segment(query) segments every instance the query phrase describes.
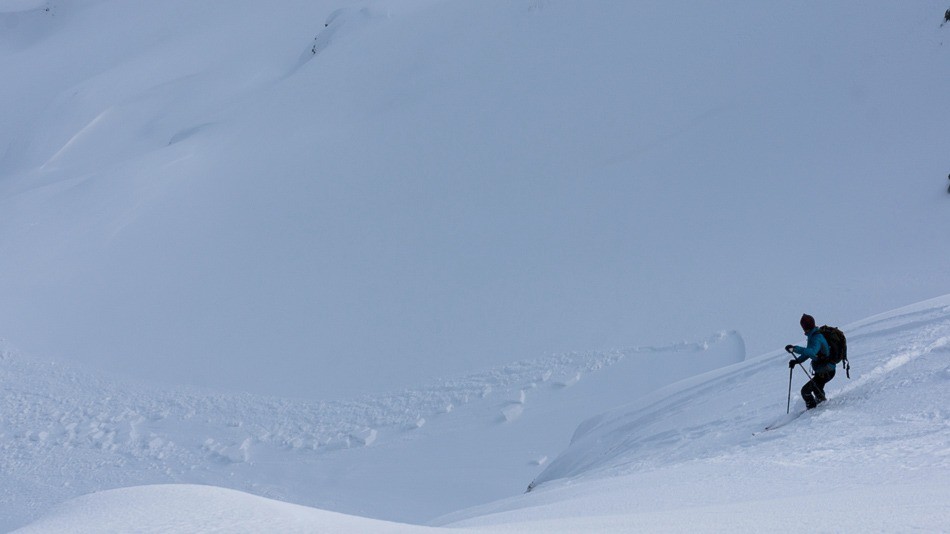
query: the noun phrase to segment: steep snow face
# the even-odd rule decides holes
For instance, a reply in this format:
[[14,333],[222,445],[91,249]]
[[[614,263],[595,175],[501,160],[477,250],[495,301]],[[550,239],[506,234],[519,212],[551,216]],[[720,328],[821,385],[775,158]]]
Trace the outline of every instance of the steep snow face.
[[663,345],[724,330],[739,329],[754,354],[785,344],[801,311],[838,323],[949,291],[945,177],[950,64],[936,24],[945,7],[939,0],[857,7],[842,3],[791,6],[742,1],[702,10],[687,2],[489,0],[474,2],[383,0],[374,2],[210,0],[142,3],[96,0],[47,3],[6,0],[0,15],[0,312],[1,333],[23,350],[152,379],[318,399],[385,390],[550,353],[641,344]]
[[[827,388],[829,402],[774,431],[762,432],[766,425],[783,418],[786,406],[785,354],[773,353],[676,384],[631,405],[582,423],[568,449],[552,461],[533,483],[538,501],[515,500],[473,510],[444,520],[475,516],[461,525],[482,526],[534,520],[552,526],[559,519],[586,518],[590,515],[630,515],[640,525],[664,530],[702,524],[714,532],[744,525],[757,530],[792,525],[834,530],[944,530],[950,515],[946,497],[950,494],[950,359],[950,296],[846,326],[853,369],[850,381],[841,371]],[[795,370],[792,411],[804,410],[797,391],[805,380],[801,371]],[[740,519],[732,514],[745,511]]]
[[349,401],[308,402],[248,395],[232,395],[117,381],[55,364],[43,363],[8,350],[0,353],[0,501],[0,532],[23,524],[62,500],[101,490],[143,484],[184,483],[216,485],[301,504],[385,519],[421,522],[452,511],[523,492],[528,481],[565,446],[574,427],[585,418],[692,375],[744,360],[743,341],[734,333],[723,333],[703,342],[672,347],[569,354],[518,363],[391,394],[359,397]]

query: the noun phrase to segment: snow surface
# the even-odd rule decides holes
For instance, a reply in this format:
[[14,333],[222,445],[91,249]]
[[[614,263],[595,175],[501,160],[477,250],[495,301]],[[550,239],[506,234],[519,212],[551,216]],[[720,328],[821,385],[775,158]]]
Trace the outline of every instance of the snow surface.
[[315,402],[162,387],[105,378],[5,351],[0,368],[0,408],[6,417],[0,425],[0,468],[9,475],[0,480],[0,496],[6,504],[0,527],[15,525],[67,498],[104,489],[144,484],[181,483],[211,484],[321,508],[395,520],[421,522],[446,513],[524,491],[528,481],[565,446],[576,425],[591,414],[601,412],[697,373],[744,360],[742,340],[734,333],[724,333],[704,342],[665,348],[643,348],[601,353],[568,354],[515,364],[392,394],[362,397],[349,401]]
[[74,500],[58,508],[56,513],[16,532],[144,532],[215,532],[248,533],[272,532],[291,533],[354,532],[419,533],[431,530],[413,526],[377,521],[309,508],[254,496],[232,490],[204,486],[164,485],[113,490]]
[[[531,492],[445,515],[434,524],[490,532],[665,531],[710,532],[810,530],[848,532],[945,531],[950,519],[950,300],[949,296],[848,326],[853,378],[837,377],[828,385],[828,403],[780,429],[762,433],[763,427],[784,416],[786,355],[773,353],[692,376],[580,424],[569,447],[554,458],[534,480]],[[250,483],[282,470],[300,470],[315,495],[335,495],[341,500],[326,507],[365,506],[369,513],[383,511],[388,504],[418,499],[433,512],[439,507],[438,495],[473,495],[472,488],[505,478],[499,469],[515,455],[530,453],[530,437],[515,430],[528,421],[533,396],[541,407],[534,420],[555,426],[567,413],[542,409],[597,405],[593,399],[616,404],[619,387],[609,381],[632,378],[623,365],[638,359],[629,355],[590,374],[590,382],[601,382],[580,394],[586,377],[570,388],[545,392],[542,385],[510,402],[526,402],[524,417],[516,421],[484,420],[495,402],[477,399],[424,425],[369,445],[340,450],[332,460],[320,464],[321,447],[279,447],[265,440],[255,440],[250,458],[189,442],[182,423],[169,421],[165,426],[181,441],[143,463],[150,441],[169,439],[154,433],[161,425],[139,420],[151,433],[136,443],[111,438],[104,450],[94,436],[42,431],[5,440],[8,455],[25,463],[3,469],[45,484],[45,490],[62,491],[53,472],[73,481],[120,473],[128,480],[154,478],[159,465],[174,468],[188,453],[197,464],[168,478],[181,480],[222,479],[220,465],[225,462],[232,483],[263,495],[266,485]],[[220,488],[179,484],[126,488],[87,495],[58,506],[22,532],[205,531],[424,532],[428,529],[305,508]],[[195,435],[223,432],[203,408],[194,414]],[[56,461],[58,450],[71,449],[66,467],[26,460],[31,455]],[[703,361],[707,351],[694,346],[685,360],[667,365]],[[81,459],[98,459],[84,472],[76,468]],[[21,504],[55,500],[39,493]],[[531,372],[551,367],[552,362],[535,362]],[[658,351],[665,361],[684,352]],[[452,472],[442,481],[432,477],[444,468]],[[337,481],[319,471],[336,468]],[[258,433],[237,421],[232,427]],[[798,375],[794,384],[796,391],[805,380]],[[465,440],[453,440],[453,432],[462,432]],[[557,402],[568,391],[570,402]],[[398,406],[391,398],[381,405]],[[430,428],[428,436],[413,434]],[[803,409],[797,398],[792,409]]]
[[[686,530],[688,525],[709,525],[711,530],[726,530],[733,526],[743,530],[788,530],[875,531],[946,530],[950,516],[950,350],[950,296],[848,326],[849,354],[853,367],[850,381],[840,372],[827,388],[830,401],[787,425],[764,433],[763,428],[784,417],[787,376],[782,376],[783,353],[774,353],[680,382],[630,406],[588,420],[580,426],[567,450],[557,457],[532,483],[541,503],[501,503],[467,513],[476,517],[460,524],[490,525],[533,520],[551,522],[585,515],[644,515],[646,523]],[[611,491],[624,491],[624,499],[598,499]],[[796,393],[806,379],[798,375],[792,390]],[[684,515],[673,520],[663,518],[663,511]],[[803,401],[796,397],[792,411],[803,410]],[[749,516],[736,518],[743,509]]]
[[[720,530],[946,531],[948,512],[948,297],[950,290],[946,192],[950,67],[941,20],[945,1],[885,2],[718,3],[551,0],[162,0],[0,0],[0,335],[8,339],[0,354],[0,530],[26,525],[38,531],[193,530],[416,531],[422,523],[497,531]],[[779,347],[800,338],[796,322],[803,311],[847,329],[855,365],[854,379],[835,378],[828,405],[772,432],[760,430],[783,416],[788,380]]]

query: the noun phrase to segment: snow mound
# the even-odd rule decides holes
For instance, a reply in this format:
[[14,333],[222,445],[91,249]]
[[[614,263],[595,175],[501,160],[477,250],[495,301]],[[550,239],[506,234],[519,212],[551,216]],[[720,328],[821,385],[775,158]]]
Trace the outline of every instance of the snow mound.
[[190,485],[153,485],[106,491],[77,498],[61,505],[42,519],[16,531],[23,534],[57,533],[62,532],[85,533],[136,532],[142,533],[177,532],[221,532],[242,533],[279,532],[283,533],[344,532],[420,532],[428,529],[349,516],[268,499],[224,488]]

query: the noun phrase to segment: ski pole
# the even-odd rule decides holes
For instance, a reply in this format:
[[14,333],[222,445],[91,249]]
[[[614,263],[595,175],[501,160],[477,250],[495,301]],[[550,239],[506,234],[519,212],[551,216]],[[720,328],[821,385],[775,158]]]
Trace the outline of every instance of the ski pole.
[[798,363],[799,366],[809,379],[810,380],[814,379],[813,378],[811,374],[805,368],[801,363]]
[[[791,395],[792,377],[794,368],[790,366],[789,371],[789,386],[788,390],[787,413],[788,415],[790,412],[790,403]],[[792,350],[786,349],[786,353],[787,352],[794,357],[794,354]],[[802,364],[796,362],[798,365]],[[811,379],[810,375],[808,379]],[[804,367],[801,368],[804,370]]]
[[790,367],[789,372],[790,375],[789,380],[788,396],[787,409],[787,414],[791,413],[790,412],[790,405],[791,391],[792,379],[793,369],[791,368]]

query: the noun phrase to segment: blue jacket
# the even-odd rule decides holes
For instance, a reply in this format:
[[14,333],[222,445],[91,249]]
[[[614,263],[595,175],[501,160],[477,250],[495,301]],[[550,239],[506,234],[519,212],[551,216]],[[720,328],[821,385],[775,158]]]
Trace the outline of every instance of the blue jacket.
[[816,327],[807,333],[808,340],[807,347],[795,346],[792,348],[793,353],[802,355],[794,360],[798,363],[802,363],[809,359],[812,359],[812,368],[814,372],[819,373],[833,372],[836,367],[834,363],[827,361],[817,362],[820,356],[827,357],[830,353],[830,348],[825,338]]

